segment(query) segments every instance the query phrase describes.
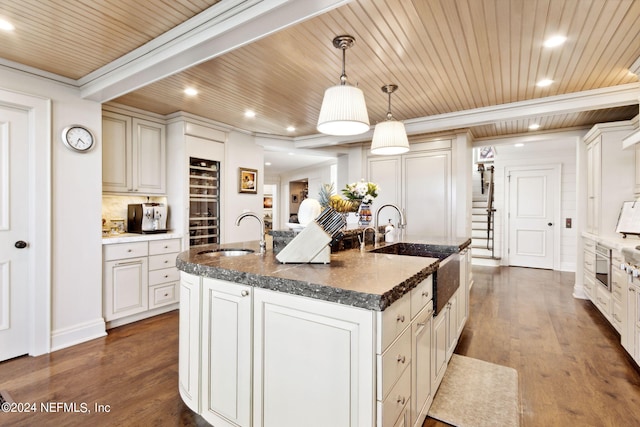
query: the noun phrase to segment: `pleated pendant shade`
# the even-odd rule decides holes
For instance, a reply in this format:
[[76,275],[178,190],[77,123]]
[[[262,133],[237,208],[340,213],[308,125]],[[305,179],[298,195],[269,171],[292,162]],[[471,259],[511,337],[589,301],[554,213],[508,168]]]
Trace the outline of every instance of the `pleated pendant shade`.
[[376,124],[372,140],[371,150],[372,154],[381,155],[391,155],[405,153],[410,149],[405,127],[403,123],[393,119],[391,111],[391,94],[399,87],[394,84],[388,84],[381,88],[384,93],[388,94],[388,105],[387,120]]
[[388,120],[383,122],[378,123],[375,127],[372,141],[371,152],[377,155],[389,155],[400,154],[409,151],[409,144],[404,124],[401,122],[394,120]]
[[338,85],[326,89],[320,112],[317,126],[317,130],[323,134],[343,136],[360,134],[368,131],[370,127],[369,119],[366,106],[363,92],[359,88],[348,85]]

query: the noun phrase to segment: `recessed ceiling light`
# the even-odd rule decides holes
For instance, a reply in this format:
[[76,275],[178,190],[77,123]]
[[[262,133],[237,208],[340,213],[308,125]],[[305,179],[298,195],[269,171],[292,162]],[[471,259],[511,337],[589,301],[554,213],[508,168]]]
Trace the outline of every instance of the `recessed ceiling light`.
[[195,88],[189,87],[184,90],[184,93],[189,96],[194,96],[198,94],[198,92]]
[[518,147],[523,147],[524,145],[524,143],[517,143],[513,146]]
[[273,164],[270,162],[265,162],[265,164],[264,162],[265,166],[270,166]]
[[15,28],[9,21],[2,19],[0,19],[0,30],[9,31],[13,31]]
[[528,129],[531,130],[536,130],[540,128],[540,125],[536,123],[529,125]]
[[292,126],[288,126],[286,130],[289,132],[293,132],[297,129],[296,128]]
[[568,38],[562,35],[556,35],[547,39],[543,44],[546,47],[556,47],[561,45],[565,43],[567,39]]
[[551,85],[554,81],[550,79],[544,79],[539,81],[535,84],[539,87],[546,87]]
[[295,154],[292,152],[288,152],[288,155],[292,156]]
[[256,116],[256,113],[254,111],[250,110],[246,110],[244,114],[246,116],[244,117],[252,118]]

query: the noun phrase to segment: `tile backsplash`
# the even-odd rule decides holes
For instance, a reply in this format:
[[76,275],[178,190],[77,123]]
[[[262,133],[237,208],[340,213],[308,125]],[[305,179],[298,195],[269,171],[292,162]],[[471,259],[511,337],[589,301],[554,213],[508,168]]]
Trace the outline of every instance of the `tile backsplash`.
[[102,217],[105,222],[104,227],[108,229],[111,225],[111,220],[123,219],[125,222],[125,230],[126,228],[127,212],[129,204],[136,204],[150,202],[162,203],[167,204],[167,198],[164,196],[159,196],[151,197],[135,195],[102,195]]

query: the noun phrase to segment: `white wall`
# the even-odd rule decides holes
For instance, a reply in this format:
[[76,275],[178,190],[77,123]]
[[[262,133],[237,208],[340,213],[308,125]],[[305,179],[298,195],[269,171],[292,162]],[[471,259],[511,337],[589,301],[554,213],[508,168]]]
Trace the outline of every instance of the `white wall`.
[[[52,211],[39,214],[42,221],[51,221],[52,238],[51,247],[51,346],[53,350],[104,335],[105,327],[102,315],[102,266],[101,223],[102,173],[101,105],[91,101],[82,100],[76,88],[6,68],[0,66],[0,86],[6,89],[52,99],[51,184]],[[88,153],[75,153],[65,147],[60,138],[62,129],[71,124],[84,124],[97,136],[97,145]]]
[[[264,151],[263,147],[255,144],[253,136],[238,132],[230,132],[225,147],[225,163],[224,180],[221,184],[224,190],[224,201],[221,209],[224,215],[222,224],[224,239],[223,243],[259,240],[260,230],[258,221],[252,218],[244,218],[239,226],[235,225],[236,218],[245,211],[255,212],[261,219],[263,215],[264,156]],[[257,194],[238,193],[238,172],[240,167],[258,170]]]
[[[507,225],[505,202],[508,185],[508,179],[505,175],[505,170],[510,167],[529,165],[542,165],[561,164],[561,215],[562,223],[560,227],[560,270],[565,271],[575,271],[576,266],[577,236],[579,232],[578,225],[577,194],[576,145],[587,130],[578,132],[574,131],[564,133],[560,132],[548,135],[534,136],[515,137],[496,141],[485,140],[476,145],[492,145],[496,147],[497,153],[494,164],[495,168],[495,254],[504,258],[507,245],[505,229]],[[565,228],[565,218],[571,218],[573,223],[571,229]],[[524,143],[524,147],[515,147],[515,143]]]

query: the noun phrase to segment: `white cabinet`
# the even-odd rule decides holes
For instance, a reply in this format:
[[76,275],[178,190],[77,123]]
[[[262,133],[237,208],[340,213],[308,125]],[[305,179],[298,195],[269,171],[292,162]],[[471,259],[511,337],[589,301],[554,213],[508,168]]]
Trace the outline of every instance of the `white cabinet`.
[[448,329],[449,325],[449,308],[446,304],[433,320],[433,325],[432,346],[433,350],[432,357],[432,369],[431,373],[432,389],[436,391],[444,376],[447,365],[447,354],[449,338],[449,333]]
[[374,358],[371,351],[374,347],[373,311],[255,288],[254,293],[254,401],[253,425],[257,427],[299,427],[302,419],[307,426],[374,426],[372,404],[375,400],[374,389]]
[[[405,208],[406,216],[412,220],[407,222],[406,234],[411,235],[438,236],[451,236],[454,225],[452,219],[452,176],[451,141],[440,141],[432,143],[419,144],[425,151],[412,151],[406,154],[398,156],[373,156],[368,159],[368,179],[386,190],[374,201],[374,209],[387,203],[392,203]],[[387,212],[383,210],[380,219],[381,223],[386,223],[391,216],[386,216]],[[390,209],[389,215],[394,215]]]
[[151,194],[166,194],[166,146],[165,127],[163,123],[103,110],[102,129],[103,173],[103,192]]
[[627,313],[627,326],[629,334],[629,337],[627,341],[623,341],[623,345],[626,344],[626,349],[633,358],[637,364],[640,364],[640,278],[633,278],[633,282],[628,285],[628,293],[627,304],[628,308]]
[[433,303],[431,300],[413,320],[411,325],[412,347],[412,363],[411,367],[412,371],[411,406],[411,423],[403,424],[403,426],[408,426],[421,427],[427,416],[428,410],[433,400],[435,390],[432,387],[431,377],[432,351],[431,345],[433,314]]
[[634,200],[635,176],[635,154],[633,150],[622,150],[622,139],[630,133],[633,129],[628,122],[613,123],[597,124],[586,134],[584,139],[587,155],[587,206],[586,231],[596,235],[614,235],[620,207],[624,201]]
[[460,252],[460,287],[458,292],[457,305],[458,303],[457,312],[457,318],[456,322],[457,326],[457,336],[460,336],[466,323],[469,313],[469,291],[470,281],[471,259],[470,249],[466,248]]
[[200,278],[181,272],[180,278],[179,343],[179,392],[186,405],[196,413],[200,413],[200,340],[201,334],[200,315],[201,287]]
[[595,241],[583,237],[583,252],[584,256],[583,261],[583,289],[586,296],[592,301],[596,300],[595,266],[596,259],[595,256]]
[[116,319],[146,311],[148,307],[148,273],[147,242],[137,243],[121,244],[105,247],[103,276],[104,298],[104,315],[106,322]]
[[117,326],[157,314],[172,308],[179,299],[179,274],[175,264],[177,255],[180,251],[181,245],[181,239],[161,239],[163,240],[108,244],[103,245],[103,293],[104,299],[103,310],[104,316],[110,327]]
[[627,332],[624,327],[625,323],[627,307],[627,275],[625,271],[620,269],[620,265],[624,263],[624,258],[619,251],[613,250],[612,253],[611,306],[611,322],[614,327],[621,335],[621,341],[625,341],[625,336]]
[[251,422],[251,340],[252,300],[250,296],[253,288],[209,278],[202,278],[202,313],[201,358],[203,362],[201,366],[201,414],[205,420],[216,426],[236,426],[249,427]]

